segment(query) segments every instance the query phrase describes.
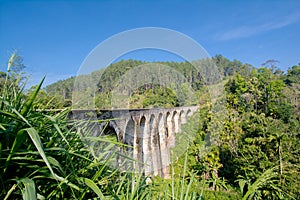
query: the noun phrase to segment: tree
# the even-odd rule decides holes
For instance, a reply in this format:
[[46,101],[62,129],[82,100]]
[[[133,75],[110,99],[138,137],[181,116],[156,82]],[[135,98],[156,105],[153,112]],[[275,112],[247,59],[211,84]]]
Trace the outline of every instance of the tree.
[[273,59],[271,59],[266,61],[261,65],[264,67],[268,68],[273,72],[275,72],[276,68],[277,70],[277,65],[279,62],[280,61]]
[[294,66],[290,69],[288,69],[285,81],[288,85],[290,85],[294,83],[299,83],[300,81],[300,66],[294,65],[296,66]]

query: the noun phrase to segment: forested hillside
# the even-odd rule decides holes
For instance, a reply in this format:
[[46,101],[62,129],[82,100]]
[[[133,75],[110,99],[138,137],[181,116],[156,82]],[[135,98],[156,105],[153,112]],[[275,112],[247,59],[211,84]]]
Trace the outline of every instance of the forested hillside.
[[[147,64],[166,66],[170,67],[173,71],[168,71],[167,74],[174,73],[174,70],[177,74],[172,76],[175,76],[182,75],[186,80],[185,84],[176,84],[176,80],[174,80],[174,85],[169,87],[170,90],[163,89],[164,94],[168,92],[169,102],[160,102],[164,98],[161,98],[162,93],[160,91],[163,87],[166,88],[160,79],[160,83],[151,83],[144,85],[140,88],[135,88],[135,91],[132,90],[131,107],[137,108],[137,107],[141,108],[150,106],[149,101],[153,103],[155,101],[159,102],[156,106],[165,106],[169,107],[186,105],[197,104],[197,100],[195,99],[185,102],[184,99],[187,95],[187,87],[191,86],[193,90],[197,92],[205,89],[206,82],[203,79],[201,72],[198,70],[191,64],[187,62],[160,62],[152,63],[133,60],[123,60],[108,66],[104,71],[104,69],[94,72],[89,75],[82,76],[77,78],[79,82],[85,82],[89,83],[93,82],[96,86],[95,103],[95,108],[110,108],[111,94],[112,91],[122,76],[127,75],[128,71]],[[70,105],[75,80],[75,76],[71,78],[57,82],[53,84],[46,86],[45,92],[55,97],[53,104],[58,104],[55,106],[47,105],[51,107],[64,107]],[[221,76],[228,77],[238,73],[245,75],[249,75],[253,67],[248,64],[244,64],[236,60],[231,61],[218,54],[212,60],[212,62],[217,64]],[[88,84],[83,86],[82,91],[86,91],[90,89],[90,85]],[[200,63],[194,63],[194,65],[206,65],[205,60]],[[164,80],[168,79],[169,77],[161,75]],[[142,96],[147,96],[148,101],[146,99]],[[177,90],[177,94],[173,93]]]
[[[199,112],[189,119],[189,126],[182,126],[182,132],[195,135],[185,155],[178,157],[171,167],[171,180],[163,180],[158,177],[152,177],[152,183],[146,183],[147,178],[133,173],[124,173],[108,167],[107,155],[103,153],[96,157],[84,144],[79,136],[89,131],[87,127],[77,129],[78,123],[68,119],[68,114],[71,109],[73,88],[75,77],[60,81],[41,89],[42,82],[28,91],[24,90],[24,75],[20,76],[23,66],[19,58],[14,54],[8,63],[8,71],[0,74],[1,97],[0,102],[0,164],[1,176],[0,180],[1,198],[28,199],[81,199],[97,197],[101,199],[248,199],[300,199],[300,65],[291,66],[287,72],[277,69],[275,60],[267,61],[262,67],[256,68],[248,64],[244,64],[236,60],[231,61],[220,55],[212,57],[221,73],[219,82],[206,83],[200,72],[187,63],[167,62],[155,63],[169,66],[185,76],[186,83],[179,85],[167,85],[159,79],[153,82],[134,89],[130,97],[131,107],[170,107],[188,105],[200,105]],[[123,60],[109,66],[106,70],[98,71],[78,78],[82,81],[89,79],[95,81],[95,93],[96,108],[110,108],[113,86],[128,70],[147,63],[133,60]],[[210,99],[209,89],[224,83],[224,95],[214,100]],[[59,113],[40,112],[47,108],[66,108]],[[213,108],[213,101],[223,104],[225,108],[219,112]],[[195,98],[186,98],[190,84],[195,94]],[[90,91],[89,85],[83,85],[81,89]],[[107,147],[120,144],[113,141]],[[100,138],[93,138],[95,143]],[[177,138],[176,143],[183,143]]]

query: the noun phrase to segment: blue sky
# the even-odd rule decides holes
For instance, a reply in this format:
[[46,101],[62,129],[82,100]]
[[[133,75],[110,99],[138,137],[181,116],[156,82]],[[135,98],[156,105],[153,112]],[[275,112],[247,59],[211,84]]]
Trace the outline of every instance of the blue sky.
[[[0,70],[5,72],[7,59],[14,50],[18,50],[19,55],[23,56],[27,71],[32,77],[29,84],[36,84],[43,76],[47,75],[46,84],[75,75],[84,59],[94,47],[111,36],[120,32],[135,28],[146,27],[160,27],[172,29],[183,33],[191,37],[204,47],[211,56],[221,54],[230,59],[237,59],[258,67],[267,60],[275,59],[281,62],[277,65],[284,70],[300,62],[300,0],[268,0],[260,1],[256,0],[248,1],[237,0],[209,1],[181,1],[177,0],[169,1],[160,1],[156,0],[148,1],[138,0],[124,1],[109,0],[101,1],[64,1],[60,0],[44,1],[12,1],[0,0]],[[167,60],[181,60],[173,55],[159,51],[148,51],[132,52],[122,57],[152,61]]]

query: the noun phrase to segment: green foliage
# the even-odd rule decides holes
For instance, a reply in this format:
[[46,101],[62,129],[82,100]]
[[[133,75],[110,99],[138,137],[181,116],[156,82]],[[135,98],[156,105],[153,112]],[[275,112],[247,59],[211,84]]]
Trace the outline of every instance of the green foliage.
[[291,106],[286,102],[286,98],[283,94],[283,90],[285,86],[284,82],[280,78],[276,76],[268,69],[265,68],[261,68],[257,70],[253,70],[251,76],[243,77],[239,74],[229,80],[226,86],[227,95],[228,107],[235,109],[241,113],[248,111],[253,111],[257,113],[264,113],[268,116],[278,119],[282,119],[286,122],[288,122],[291,111]]
[[174,92],[169,88],[165,88],[155,85],[148,88],[139,89],[132,95],[130,104],[133,108],[136,107],[146,108],[157,107],[174,107],[178,106],[178,101]]
[[[141,65],[149,64],[150,63],[133,60],[122,60],[109,66],[103,70],[99,70],[87,75],[76,77],[78,83],[74,89],[75,77],[60,81],[47,86],[45,90],[47,95],[55,97],[52,104],[59,108],[64,107],[66,100],[67,102],[73,97],[75,97],[76,107],[82,108],[86,105],[91,104],[86,97],[94,97],[95,101],[95,107],[102,109],[111,108],[111,102],[112,92],[118,84],[121,78],[130,74],[130,70]],[[193,99],[190,94],[190,90],[198,90],[202,88],[204,84],[200,74],[190,63],[186,62],[179,63],[177,62],[160,62],[151,64],[160,64],[170,68],[168,72],[169,74],[161,74],[162,78],[161,83],[152,82],[147,85],[142,86],[138,88],[131,88],[134,90],[128,95],[132,96],[130,100],[132,108],[139,108],[152,106],[163,106],[172,107],[180,105],[191,105],[196,103],[198,99]],[[186,81],[186,83],[178,85],[174,80],[168,80],[171,73],[176,78],[180,73]],[[165,84],[166,80],[169,83],[174,82],[172,86]],[[143,97],[142,93],[147,90],[147,94]],[[43,101],[45,95],[41,95],[41,101]],[[93,84],[96,88],[90,88]],[[193,87],[189,89],[188,84]]]
[[[225,89],[227,93],[226,97],[227,117],[221,121],[221,118],[215,118],[210,111],[202,108],[200,124],[200,130],[194,142],[189,151],[189,168],[196,172],[198,180],[205,182],[207,188],[214,190],[220,189],[225,190],[232,187],[239,188],[241,193],[245,199],[295,199],[299,198],[299,158],[299,135],[300,129],[299,118],[299,109],[295,100],[299,98],[299,88],[296,83],[288,84],[284,81],[292,72],[285,75],[283,73],[273,72],[274,69],[260,68],[252,70],[249,74],[236,70],[228,80]],[[219,57],[219,63],[226,65],[226,59]],[[210,128],[220,125],[221,122],[222,130]],[[219,138],[215,141],[214,142],[214,138]]]
[[[1,95],[0,102],[0,199],[90,199],[95,198],[106,199],[300,199],[300,122],[300,106],[299,66],[293,66],[285,75],[273,67],[256,69],[237,60],[231,61],[219,55],[213,58],[224,76],[226,97],[208,100],[209,96],[208,89],[214,89],[216,82],[211,81],[209,87],[203,87],[204,81],[201,76],[189,63],[162,62],[183,74],[187,80],[185,84],[166,87],[162,84],[150,83],[131,91],[130,103],[132,107],[171,107],[201,103],[201,110],[190,118],[188,126],[182,125],[182,134],[177,134],[174,152],[184,149],[190,144],[187,152],[172,165],[172,180],[163,180],[156,176],[149,184],[149,178],[133,173],[127,173],[109,168],[113,154],[109,155],[102,150],[121,145],[110,135],[103,137],[83,137],[92,131],[87,124],[94,122],[79,121],[75,122],[68,119],[70,108],[65,109],[60,112],[41,112],[36,110],[69,107],[72,95],[77,94],[82,105],[95,88],[95,105],[99,108],[110,108],[113,86],[129,70],[146,62],[129,60],[112,64],[107,70],[94,72],[90,75],[78,77],[84,83],[96,82],[96,88],[82,84],[73,92],[74,77],[64,81],[60,81],[41,90],[41,84],[32,88],[25,94],[24,89],[24,77],[16,75],[24,68],[21,58],[14,54],[8,62],[8,72],[0,74]],[[212,109],[211,101],[226,102],[226,117]],[[189,99],[189,83],[199,99]],[[196,64],[208,64],[204,61]],[[86,143],[95,145],[87,147]],[[193,142],[188,138],[194,138]]]
[[299,160],[299,156],[291,152],[298,152],[299,145],[297,141],[299,140],[299,122],[293,112],[293,108],[284,92],[289,87],[281,80],[285,78],[277,75],[271,69],[261,68],[257,70],[253,70],[250,76],[244,77],[238,74],[229,81],[226,86],[227,94],[228,117],[225,122],[224,131],[222,135],[221,156],[221,162],[224,164],[220,174],[226,177],[232,185],[239,184],[241,191],[244,195],[244,199],[296,199],[299,195],[299,187],[292,187],[293,183],[299,183],[299,172],[297,172],[299,166],[293,159]]
[[285,80],[286,84],[291,85],[294,83],[299,83],[300,81],[300,66],[294,65],[296,66],[294,66],[290,69],[289,69],[285,78]]
[[[193,105],[197,104],[198,99],[194,99],[190,93],[191,89],[195,92],[203,89],[206,82],[211,80],[205,80],[201,71],[193,66],[194,65],[198,66],[201,68],[207,68],[211,69],[211,61],[215,61],[218,68],[223,74],[225,76],[231,76],[239,72],[244,75],[248,75],[253,67],[247,64],[243,64],[239,61],[235,60],[231,61],[219,55],[218,55],[211,59],[198,61],[192,64],[187,62],[156,62],[150,64],[157,65],[164,65],[168,72],[160,74],[162,80],[158,83],[156,82],[146,83],[153,86],[158,84],[159,88],[163,88],[164,93],[160,92],[157,87],[151,88],[157,94],[145,96],[141,95],[146,88],[148,92],[150,88],[145,85],[138,88],[132,88],[133,91],[129,91],[131,98],[130,100],[132,108],[140,108],[151,105],[152,106],[157,106],[161,105],[169,107],[173,107],[175,105]],[[122,60],[112,64],[106,68],[101,70],[95,71],[88,75],[83,75],[76,78],[78,82],[74,90],[75,77],[59,81],[46,87],[45,91],[55,98],[53,104],[60,108],[67,104],[70,99],[75,96],[76,107],[82,108],[86,105],[91,105],[92,102],[87,102],[89,98],[85,97],[94,97],[95,101],[95,107],[102,109],[111,108],[111,93],[122,78],[130,76],[131,70],[140,66],[146,65],[151,63],[134,60]],[[177,77],[181,76],[185,79],[185,83],[181,84],[176,83],[176,80],[170,80],[170,77]],[[169,96],[165,94],[166,92],[171,95],[176,94],[176,99],[172,98],[164,99]],[[165,85],[165,82],[171,83],[173,82],[173,86]],[[91,88],[91,84],[95,86],[95,88]],[[213,75],[215,74],[209,74],[207,76]],[[59,103],[56,102],[58,98]],[[221,77],[215,77],[218,79]],[[147,98],[148,100],[143,100]]]
[[221,55],[217,55],[212,58],[215,63],[218,67],[221,73],[222,72],[224,76],[224,77],[236,75],[236,73],[239,73],[244,76],[248,76],[253,68],[254,67],[249,64],[242,64],[240,61],[236,60],[231,61]]

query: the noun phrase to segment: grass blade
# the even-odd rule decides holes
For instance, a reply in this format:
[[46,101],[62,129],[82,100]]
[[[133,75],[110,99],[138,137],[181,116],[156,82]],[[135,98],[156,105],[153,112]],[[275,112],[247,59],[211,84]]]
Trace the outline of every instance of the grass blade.
[[10,153],[7,158],[5,164],[4,169],[4,173],[6,172],[7,168],[12,157],[14,153],[20,146],[23,142],[25,137],[24,132],[24,130],[19,130],[21,131],[18,131],[15,139],[11,149]]
[[[95,192],[100,199],[105,199],[104,195],[103,194],[99,188],[95,183],[95,182],[87,178],[84,178],[82,179],[85,184],[91,189]],[[84,197],[83,195],[82,198]]]
[[193,173],[191,177],[190,181],[187,188],[185,192],[185,196],[184,200],[188,200],[188,197],[192,197],[188,195],[191,188],[192,184],[194,180],[195,174]]
[[16,189],[17,185],[18,184],[14,184],[7,193],[4,199],[5,200],[7,200],[12,192]]
[[26,131],[30,137],[32,141],[37,149],[40,155],[43,159],[51,173],[55,178],[55,175],[52,168],[50,164],[42,147],[42,144],[39,136],[37,132],[34,128],[27,128],[23,130]]
[[21,115],[24,116],[26,116],[30,108],[31,108],[34,101],[43,83],[45,79],[45,75],[42,80],[35,90],[29,98],[30,99],[26,102],[21,111]]
[[23,185],[24,185],[24,189],[22,189],[22,192],[23,200],[35,200],[37,199],[37,195],[35,187],[35,185],[34,181],[28,178],[25,178],[20,180]]
[[51,122],[52,120],[53,124],[57,131],[63,139],[67,144],[70,148],[70,145],[68,141],[65,137],[60,128],[56,122],[55,118],[51,117],[52,116],[45,115],[45,117],[47,117]]
[[[19,148],[23,142],[24,136],[23,131],[18,131],[20,127],[20,121],[16,121],[13,128],[12,133],[18,132],[13,144],[9,155],[6,160],[4,170],[4,174],[6,171],[12,156],[17,149],[19,149]],[[24,117],[26,116],[32,105],[38,93],[45,78],[46,77],[44,77],[34,92],[30,97],[23,107],[20,113],[18,111],[17,113],[19,117],[22,116],[22,119],[29,125],[27,121]],[[30,132],[32,132],[31,130]]]

